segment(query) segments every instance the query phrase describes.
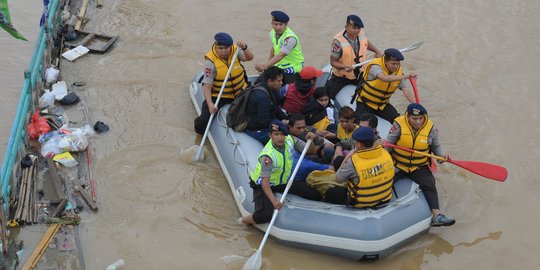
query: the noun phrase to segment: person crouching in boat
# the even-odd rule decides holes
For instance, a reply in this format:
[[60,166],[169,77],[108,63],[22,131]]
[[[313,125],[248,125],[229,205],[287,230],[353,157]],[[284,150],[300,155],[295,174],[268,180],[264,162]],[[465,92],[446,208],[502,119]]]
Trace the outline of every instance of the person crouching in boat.
[[247,44],[242,41],[238,41],[236,45],[233,45],[233,39],[229,34],[221,32],[214,36],[215,41],[210,51],[206,52],[205,59],[206,59],[204,76],[202,80],[202,84],[205,100],[201,107],[201,115],[194,120],[194,129],[199,134],[203,136],[211,114],[217,113],[218,109],[214,102],[216,101],[230,66],[236,50],[240,50],[226,83],[219,103],[219,107],[232,102],[237,94],[248,86],[246,78],[247,78],[244,68],[239,61],[249,61],[254,58],[253,54],[248,48]]
[[392,123],[399,114],[395,108],[390,103],[390,99],[393,94],[398,88],[402,90],[407,100],[411,103],[415,102],[415,97],[406,79],[417,76],[414,73],[404,74],[401,67],[401,62],[404,58],[401,52],[395,48],[386,49],[382,58],[376,58],[367,65],[360,83],[358,86],[356,113],[357,117],[365,113],[372,113]]
[[283,70],[275,66],[271,66],[261,74],[262,82],[255,89],[250,96],[247,107],[247,114],[249,119],[245,131],[246,134],[260,142],[265,146],[269,140],[269,131],[268,126],[273,120],[277,119],[287,123],[288,116],[283,112],[279,106],[279,91],[282,85],[283,75]]
[[[416,103],[412,103],[408,105],[405,115],[396,118],[387,138],[387,142],[418,151],[427,153],[432,151],[435,155],[449,157],[443,154],[442,148],[438,136],[438,131],[434,126],[433,122],[428,118],[427,111],[422,105]],[[387,147],[393,158],[396,166],[399,170],[396,174],[396,179],[407,177],[418,184],[422,190],[431,209],[433,216],[431,226],[450,226],[454,224],[456,220],[448,218],[440,213],[437,191],[434,177],[428,166],[430,161],[426,156],[421,155]]]
[[305,107],[316,90],[316,81],[318,77],[322,76],[323,72],[317,69],[312,66],[305,66],[301,71],[295,82],[286,85],[279,91],[287,91],[284,95],[283,109],[287,112],[288,115],[291,115],[295,113],[300,113]]
[[[294,152],[303,150],[304,143],[294,143],[293,138],[290,136],[286,126],[281,121],[273,121],[269,127],[269,134],[270,140],[260,153],[256,167],[250,174],[250,185],[253,190],[253,201],[255,205],[255,212],[250,215],[241,218],[242,222],[248,225],[266,223],[270,221],[273,214],[274,209],[282,209],[282,204],[278,201],[272,192],[283,192],[285,189],[290,176],[293,170],[293,158]],[[289,192],[311,200],[320,200],[321,196],[316,190],[310,187],[304,182],[298,181],[294,181]]]
[[347,188],[338,186],[328,189],[325,195],[325,202],[350,205],[355,208],[377,207],[381,207],[387,204],[392,197],[392,188],[394,176],[394,166],[392,158],[388,152],[381,145],[375,144],[375,136],[373,130],[369,127],[359,127],[353,133],[352,137],[355,142],[355,150],[349,153],[339,168],[336,173],[336,181],[339,183],[347,182]]

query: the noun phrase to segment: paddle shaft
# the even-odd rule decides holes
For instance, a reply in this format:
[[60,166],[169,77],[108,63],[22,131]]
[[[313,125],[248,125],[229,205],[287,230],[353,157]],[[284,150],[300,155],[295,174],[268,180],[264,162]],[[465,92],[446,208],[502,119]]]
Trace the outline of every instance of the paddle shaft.
[[385,141],[384,144],[386,146],[390,146],[390,147],[413,153],[429,157],[440,160],[445,161],[450,161],[444,157],[442,157],[435,155],[423,152],[418,151],[408,148],[396,145],[390,143]]
[[[217,108],[223,92],[230,74],[234,66],[234,64],[237,58],[240,48],[236,48],[236,50],[232,60],[229,68],[224,79],[223,83],[215,103],[214,103],[216,108]],[[216,113],[211,112],[211,116],[210,117],[202,139],[200,144],[194,157],[194,160],[198,160],[200,158],[203,148],[202,148],[208,135],[211,125],[211,124]]]
[[414,92],[415,98],[416,103],[420,104],[420,101],[418,93],[417,85],[416,81],[416,77],[410,77],[409,79],[410,81]]
[[[414,50],[420,47],[423,43],[423,41],[418,43],[417,43],[405,48],[400,49],[399,51],[402,52],[406,52]],[[370,59],[365,61],[352,65],[352,68],[356,68],[368,63],[374,60],[375,59]]]
[[[294,169],[289,179],[285,189],[280,200],[281,203],[283,203],[291,187],[295,177],[306,154],[309,147],[312,142],[311,138],[310,140],[308,140]],[[269,234],[274,223],[277,217],[279,210],[275,209],[274,210],[273,215],[271,220],[268,226],[262,241],[257,252],[260,255],[265,244],[269,236]]]

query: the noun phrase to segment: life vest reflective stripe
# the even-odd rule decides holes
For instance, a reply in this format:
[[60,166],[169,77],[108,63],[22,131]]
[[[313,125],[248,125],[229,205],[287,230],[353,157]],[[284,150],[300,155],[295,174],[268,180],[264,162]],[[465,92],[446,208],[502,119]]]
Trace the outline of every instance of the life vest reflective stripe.
[[330,119],[327,116],[325,117],[319,121],[312,125],[312,127],[318,130],[326,130],[327,127],[332,123]]
[[352,155],[351,159],[358,175],[359,180],[358,184],[350,180],[348,183],[348,192],[352,205],[356,208],[360,208],[374,206],[380,203],[389,201],[392,197],[392,189],[394,173],[394,168],[392,158],[386,150],[380,146],[358,152]]
[[[205,58],[211,61],[215,65],[216,71],[216,75],[213,82],[211,91],[214,98],[218,96],[229,68],[231,62],[238,47],[235,45],[232,46],[231,52],[227,61],[225,61],[219,57],[216,48],[216,44],[214,44],[209,52],[205,56]],[[236,59],[233,67],[230,74],[225,87],[223,91],[222,98],[226,98],[233,99],[239,92],[247,87],[246,77],[244,68],[241,64],[239,60],[240,59]]]
[[[265,155],[269,156],[272,160],[272,165],[273,169],[270,178],[270,186],[275,186],[285,184],[287,183],[289,178],[292,171],[294,148],[294,142],[291,136],[289,135],[285,137],[285,146],[284,153],[282,153],[275,148],[274,147],[270,139],[261,152],[258,159]],[[261,166],[260,162],[257,162],[256,168],[251,172],[250,177],[251,181],[260,186],[262,182],[261,173]]]
[[[342,49],[342,56],[338,61],[343,64],[349,66],[365,61],[367,58],[367,54],[368,40],[365,34],[363,29],[361,29],[358,39],[359,45],[359,49],[358,53],[354,51],[353,47],[349,42],[344,36],[347,31],[340,32],[333,38],[339,41]],[[354,80],[356,79],[356,74],[355,76],[354,70],[348,71],[344,69],[338,69],[334,68],[332,73],[336,76],[341,77],[346,77],[347,79]],[[364,66],[360,67],[360,71],[364,71]]]
[[283,34],[277,40],[275,30],[272,29],[270,33],[270,38],[273,45],[274,52],[274,56],[280,54],[280,45],[283,44],[285,39],[289,37],[294,37],[296,40],[296,44],[294,48],[281,60],[274,65],[284,70],[285,74],[290,74],[299,73],[303,67],[304,63],[304,58],[299,38],[291,29],[287,27]]
[[[395,144],[404,147],[415,150],[420,152],[429,153],[429,143],[428,141],[429,135],[433,127],[433,123],[427,116],[422,127],[415,134],[412,127],[407,120],[408,113],[404,113],[406,115],[397,117],[395,120],[401,127],[401,135]],[[412,153],[395,148],[391,154],[397,167],[405,172],[413,172],[421,166],[429,164],[428,158],[419,154]]]
[[383,110],[385,106],[389,103],[390,98],[394,92],[398,89],[401,81],[385,82],[377,78],[372,80],[368,80],[368,75],[370,70],[373,65],[377,65],[381,67],[382,71],[387,75],[404,75],[400,66],[394,73],[390,73],[386,67],[382,58],[377,58],[370,62],[366,67],[363,78],[362,89],[358,98],[357,101],[362,102],[366,104],[370,107],[376,110]]
[[304,95],[297,90],[296,83],[291,83],[288,87],[287,93],[285,95],[285,101],[283,107],[289,114],[298,113],[302,111],[309,100],[310,96],[312,96],[316,89],[315,85]]
[[354,127],[354,129],[352,131],[348,132],[340,125],[342,124],[338,124],[337,132],[336,137],[340,140],[341,140],[353,137],[352,136],[352,134],[359,126],[355,124]]

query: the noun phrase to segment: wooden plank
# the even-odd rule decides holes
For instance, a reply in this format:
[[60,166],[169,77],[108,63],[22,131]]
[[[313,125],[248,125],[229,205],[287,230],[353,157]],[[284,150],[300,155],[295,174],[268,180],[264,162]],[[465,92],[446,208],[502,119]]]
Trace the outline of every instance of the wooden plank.
[[62,199],[59,203],[52,215],[54,217],[59,217],[60,215],[64,209],[67,202],[67,199]]
[[53,187],[58,196],[59,200],[66,199],[66,196],[64,190],[63,190],[61,185],[61,181],[59,178],[57,170],[53,160],[51,159],[47,159],[47,163],[49,170],[50,175],[51,177],[51,181],[53,185]]
[[83,2],[79,11],[78,19],[75,26],[75,30],[80,30],[82,25],[88,4],[89,0],[83,0]]
[[74,188],[75,191],[79,192],[85,201],[91,209],[95,211],[99,209],[98,208],[96,204],[93,200],[91,196],[82,186],[82,185],[81,181],[77,178],[73,180]]
[[58,231],[61,225],[62,224],[52,224],[47,230],[38,244],[36,248],[33,252],[32,254],[25,263],[22,268],[22,270],[26,270],[35,269],[40,259]]

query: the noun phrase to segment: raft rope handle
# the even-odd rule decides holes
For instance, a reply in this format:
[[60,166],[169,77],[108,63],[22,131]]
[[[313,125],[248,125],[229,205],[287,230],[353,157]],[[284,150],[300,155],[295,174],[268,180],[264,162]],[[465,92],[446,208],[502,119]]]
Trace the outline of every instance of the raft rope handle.
[[[225,137],[229,143],[233,144],[233,151],[232,156],[234,161],[244,166],[245,171],[248,176],[250,174],[248,166],[248,161],[247,161],[243,152],[238,146],[240,145],[240,141],[237,139],[233,138],[233,134],[234,134],[233,130],[226,125],[226,119],[223,112],[220,109],[218,112],[219,116],[216,121],[219,125],[226,128],[226,132]],[[237,159],[236,155],[237,151],[240,154],[241,160]]]

